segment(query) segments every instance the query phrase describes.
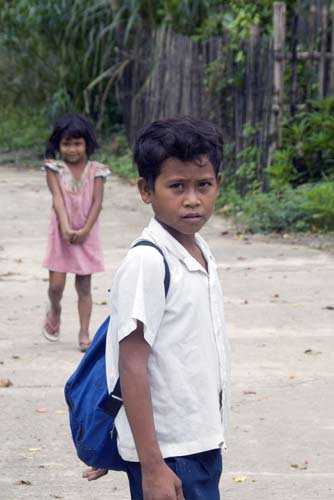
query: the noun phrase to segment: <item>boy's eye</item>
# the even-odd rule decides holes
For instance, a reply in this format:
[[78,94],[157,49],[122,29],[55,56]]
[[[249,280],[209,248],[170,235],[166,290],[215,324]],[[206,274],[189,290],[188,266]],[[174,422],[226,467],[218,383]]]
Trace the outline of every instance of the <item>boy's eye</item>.
[[212,185],[212,182],[208,181],[202,181],[199,183],[199,187],[202,188],[206,188]]
[[180,183],[174,183],[170,185],[170,189],[171,188],[178,191],[182,190],[184,186],[183,185],[183,184],[179,182]]

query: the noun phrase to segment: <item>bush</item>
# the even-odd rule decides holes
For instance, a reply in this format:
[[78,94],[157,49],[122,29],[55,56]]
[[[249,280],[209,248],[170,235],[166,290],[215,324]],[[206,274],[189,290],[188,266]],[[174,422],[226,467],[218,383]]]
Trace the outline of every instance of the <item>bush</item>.
[[290,188],[280,192],[261,193],[253,194],[244,199],[242,210],[239,220],[250,232],[271,232],[304,231],[308,230],[310,226],[309,219],[309,213],[305,213],[304,205],[306,198],[302,192]]
[[295,232],[318,231],[334,230],[334,182],[324,182],[316,184],[307,184],[295,189],[290,188],[280,191],[272,191],[268,193],[251,193],[242,199],[235,191],[227,190],[219,197],[217,206],[219,211],[227,215],[237,215],[237,219],[245,229],[253,233],[262,232],[266,233],[273,232]]
[[0,150],[4,151],[8,151],[20,149],[30,149],[37,151],[43,152],[47,138],[50,132],[46,122],[45,114],[43,109],[31,109],[7,107],[3,109],[0,124]]
[[308,182],[317,182],[329,179],[334,179],[334,98],[328,97],[320,101],[312,101],[308,103],[310,108],[308,111],[299,112],[296,116],[287,120],[283,129],[283,149],[274,153],[272,164],[267,170],[271,186],[277,189],[291,184],[294,188]]
[[313,227],[318,229],[333,230],[334,228],[334,182],[329,182],[325,183],[321,183],[313,186],[305,186],[302,190],[306,200],[302,206],[308,215]]

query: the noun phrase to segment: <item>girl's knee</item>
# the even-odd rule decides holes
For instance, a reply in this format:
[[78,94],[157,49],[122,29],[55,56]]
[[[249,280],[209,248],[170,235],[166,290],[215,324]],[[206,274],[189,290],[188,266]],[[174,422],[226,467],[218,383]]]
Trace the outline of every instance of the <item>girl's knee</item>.
[[91,296],[91,276],[89,275],[86,276],[76,275],[75,282],[76,289],[79,297],[85,298]]
[[52,280],[49,284],[49,295],[56,296],[58,297],[63,295],[61,294],[63,293],[65,284],[64,283],[56,282],[52,282]]

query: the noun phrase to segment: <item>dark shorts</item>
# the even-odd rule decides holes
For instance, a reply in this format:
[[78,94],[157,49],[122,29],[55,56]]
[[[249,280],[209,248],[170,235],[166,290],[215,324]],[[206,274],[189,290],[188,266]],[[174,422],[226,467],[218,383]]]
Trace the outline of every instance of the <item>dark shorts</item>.
[[[166,458],[165,461],[181,480],[185,500],[220,500],[219,487],[219,482],[222,471],[222,457],[220,449],[216,449],[205,452],[181,457]],[[131,494],[131,500],[143,500],[142,487],[142,481],[140,464],[137,462],[126,462],[126,471],[128,476]]]

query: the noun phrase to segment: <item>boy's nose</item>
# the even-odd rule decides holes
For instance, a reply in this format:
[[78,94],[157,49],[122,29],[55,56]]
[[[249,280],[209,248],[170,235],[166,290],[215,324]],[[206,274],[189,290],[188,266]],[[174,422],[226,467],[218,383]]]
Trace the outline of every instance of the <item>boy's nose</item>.
[[185,206],[194,207],[199,205],[199,199],[195,191],[192,190],[187,192],[185,197],[184,200],[184,204]]

